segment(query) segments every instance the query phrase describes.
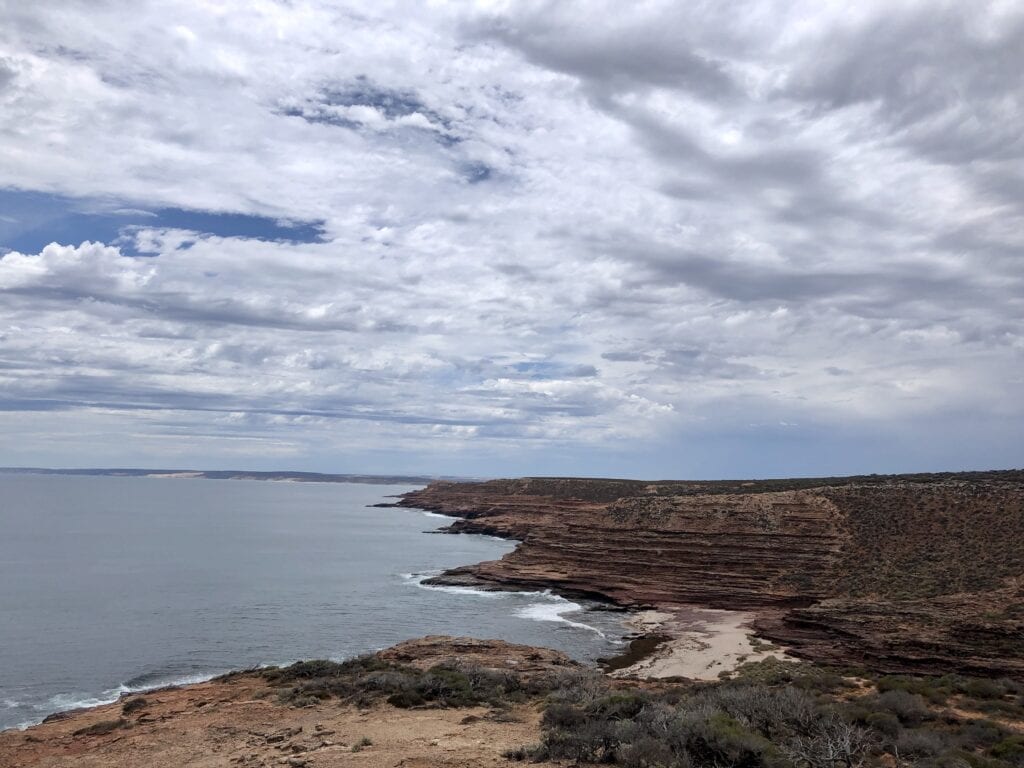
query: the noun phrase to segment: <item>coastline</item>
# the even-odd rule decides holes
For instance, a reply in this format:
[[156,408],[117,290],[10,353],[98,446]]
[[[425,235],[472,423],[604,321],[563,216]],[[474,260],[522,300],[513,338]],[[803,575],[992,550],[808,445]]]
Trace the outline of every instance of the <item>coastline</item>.
[[[422,588],[473,592],[506,592],[531,595],[548,594],[563,604],[553,601],[555,618],[524,617],[536,620],[559,621],[603,634],[601,630],[584,623],[565,618],[563,613],[605,611],[621,614],[622,640],[625,645],[621,653],[595,661],[591,666],[607,671],[611,677],[642,680],[692,675],[692,679],[713,679],[699,670],[707,654],[698,654],[695,661],[686,659],[693,650],[701,646],[698,636],[704,638],[703,647],[730,659],[739,659],[749,647],[750,632],[737,633],[735,622],[727,622],[721,627],[706,619],[697,606],[661,606],[645,609],[622,605],[604,596],[565,590],[557,583],[529,586],[468,578],[458,575],[461,568],[474,568],[473,563],[423,578],[414,578]],[[84,700],[86,704],[43,714],[37,719],[5,729],[0,732],[24,732],[74,715],[115,707],[128,698],[166,691],[187,691],[197,686],[202,686],[237,671],[188,676],[181,680],[162,681],[151,686],[132,687],[122,684],[108,691]],[[457,523],[467,519],[454,514],[390,503],[380,503],[369,506],[387,508],[401,508]],[[500,530],[490,533],[454,528],[450,525],[433,532],[451,535],[462,534],[481,535],[512,542],[519,546],[522,542]],[[630,664],[620,665],[618,660],[630,658]]]
[[[398,503],[373,506],[401,507],[452,521],[437,533],[486,535],[515,543],[515,548],[497,560],[453,568],[420,581],[427,588],[498,592],[546,592],[570,603],[583,597],[594,604],[590,611],[610,610],[631,633],[624,651],[587,668],[550,649],[466,638],[426,637],[373,654],[375,659],[415,666],[426,673],[443,656],[455,663],[468,659],[500,673],[545,667],[556,674],[587,669],[610,686],[638,692],[699,692],[724,680],[747,686],[758,675],[779,673],[773,665],[730,674],[743,664],[775,659],[789,663],[782,672],[860,688],[871,674],[885,674],[881,665],[845,672],[824,671],[814,662],[849,668],[841,653],[815,658],[804,647],[764,641],[789,615],[814,614],[815,602],[778,591],[778,585],[766,584],[769,599],[759,601],[741,595],[732,608],[716,581],[727,578],[735,560],[717,561],[716,549],[702,555],[703,589],[718,589],[708,601],[666,600],[658,596],[674,585],[659,583],[659,575],[676,560],[660,563],[637,559],[642,554],[663,556],[664,542],[651,542],[652,534],[667,531],[679,539],[694,533],[672,528],[669,514],[638,519],[635,510],[624,515],[607,504],[577,499],[532,498],[470,503],[464,498],[433,504],[413,503],[423,492],[411,492]],[[177,768],[181,765],[312,768],[357,764],[371,768],[503,765],[544,733],[540,699],[515,700],[501,707],[463,706],[453,709],[375,701],[332,703],[331,697],[298,699],[300,687],[287,696],[272,684],[273,675],[249,670],[193,684],[124,695],[113,703],[57,714],[25,730],[0,731],[0,768],[128,765],[144,763],[155,768]],[[787,491],[785,496],[755,499],[757,518],[769,530],[823,504]],[[830,651],[840,644],[827,626],[807,628],[812,643],[831,638]],[[700,522],[731,523],[728,517],[698,506]],[[782,498],[778,521],[766,516],[773,498]],[[720,535],[741,541],[748,532],[725,529]],[[641,566],[631,570],[614,570],[623,561]],[[963,665],[962,670],[978,669],[977,656]],[[1007,719],[1004,726],[1024,732],[1020,724]],[[635,545],[627,552],[612,550],[630,541]],[[941,609],[950,599],[942,597],[932,602]],[[605,550],[586,549],[596,539]]]
[[[80,689],[73,693],[56,693],[51,698],[52,705],[44,709],[41,701],[30,719],[10,724],[0,729],[0,733],[31,731],[41,725],[64,719],[71,714],[84,713],[115,706],[129,698],[163,691],[186,690],[209,683],[225,675],[236,674],[241,669],[225,666],[206,673],[185,675],[179,678],[165,677],[150,683],[137,685],[130,681],[110,684],[101,690]],[[506,591],[526,596],[542,597],[542,615],[521,616],[524,620],[567,624],[605,636],[602,630],[562,615],[588,612],[592,606],[580,604],[553,591],[533,589],[521,590],[510,586]],[[464,589],[458,586],[420,583],[430,581],[443,572],[436,572],[427,578],[417,578],[415,574],[402,574],[424,588],[444,591]],[[393,508],[451,521],[451,516],[389,503],[365,505],[371,507]],[[238,665],[246,670],[266,668],[301,660],[302,656],[279,662],[272,657],[269,661],[256,667]],[[473,537],[489,538],[506,542],[511,540],[506,536],[474,533]],[[463,588],[468,592],[478,594],[487,591],[475,586]],[[27,706],[11,698],[10,704]],[[442,530],[421,533],[448,533]],[[623,626],[621,635],[628,631]]]
[[[598,661],[597,666],[612,677],[621,679],[650,680],[678,678],[701,681],[711,681],[734,671],[743,664],[774,658],[784,661],[798,661],[789,648],[758,639],[755,623],[764,613],[711,608],[698,605],[665,603],[639,607],[621,603],[603,594],[582,590],[567,589],[558,581],[530,581],[529,585],[513,580],[482,580],[475,570],[479,563],[454,568],[423,580],[422,585],[428,587],[484,591],[528,592],[540,587],[569,601],[584,600],[594,604],[584,610],[613,610],[625,614],[622,624],[631,632],[624,637],[628,646],[620,653]],[[399,504],[379,504],[374,506],[414,509],[435,517],[450,519],[452,524],[436,532],[450,535],[484,535],[515,542],[518,549],[524,542],[498,527],[488,528],[458,513]]]
[[830,666],[857,667],[893,674],[955,674],[1018,678],[1024,675],[1024,562],[1020,545],[1024,531],[1024,471],[976,472],[742,481],[657,481],[539,477],[468,483],[437,482],[405,495],[398,504],[452,517],[449,533],[483,533],[520,542],[503,558],[451,569],[435,582],[487,589],[549,589],[564,596],[602,601],[630,610],[693,606],[701,609],[741,611],[752,636],[782,647],[790,657]]

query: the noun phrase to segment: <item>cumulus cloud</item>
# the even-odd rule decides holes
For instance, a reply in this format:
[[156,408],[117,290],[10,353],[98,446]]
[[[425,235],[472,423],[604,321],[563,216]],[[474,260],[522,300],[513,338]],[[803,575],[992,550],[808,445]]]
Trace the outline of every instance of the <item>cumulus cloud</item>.
[[[504,473],[571,472],[676,476],[862,471],[1012,464],[1024,445],[1011,425],[1023,418],[1024,318],[1024,145],[1021,140],[1024,13],[1006,3],[780,3],[752,0],[722,8],[674,3],[532,2],[470,6],[305,2],[138,4],[129,16],[115,3],[22,4],[0,10],[1,234],[54,231],[53,244],[25,251],[0,240],[0,420],[13,439],[0,464],[76,463],[87,448],[108,463],[177,461],[341,469]],[[60,226],[35,208],[55,195],[90,213]],[[938,451],[935,424],[956,429],[963,439]]]

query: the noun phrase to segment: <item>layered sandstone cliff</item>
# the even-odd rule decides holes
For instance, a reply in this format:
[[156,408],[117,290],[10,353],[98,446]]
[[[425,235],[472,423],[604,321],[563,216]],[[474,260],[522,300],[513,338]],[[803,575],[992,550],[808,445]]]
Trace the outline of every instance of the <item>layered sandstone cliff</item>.
[[721,483],[658,483],[571,479],[529,479],[475,483],[436,483],[405,496],[400,504],[456,516],[451,532],[477,532],[519,539],[521,544],[503,559],[455,569],[438,578],[445,583],[476,583],[498,588],[551,587],[564,593],[604,598],[626,606],[691,604],[705,607],[755,610],[759,632],[811,659],[898,671],[947,671],[1024,676],[1024,473],[1002,473]]

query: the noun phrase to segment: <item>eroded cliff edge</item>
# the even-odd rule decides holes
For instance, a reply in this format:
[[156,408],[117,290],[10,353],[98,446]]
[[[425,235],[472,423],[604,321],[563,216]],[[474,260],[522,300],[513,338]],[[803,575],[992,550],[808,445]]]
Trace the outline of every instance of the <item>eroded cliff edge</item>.
[[404,496],[399,504],[458,517],[448,530],[491,534],[521,540],[516,550],[500,560],[454,569],[440,578],[443,582],[531,588],[550,587],[569,594],[599,597],[627,606],[684,604],[755,611],[757,631],[803,657],[826,663],[856,664],[884,671],[1024,676],[1024,471],[800,480],[693,482],[647,482],[561,478],[530,478],[469,483],[438,482]]

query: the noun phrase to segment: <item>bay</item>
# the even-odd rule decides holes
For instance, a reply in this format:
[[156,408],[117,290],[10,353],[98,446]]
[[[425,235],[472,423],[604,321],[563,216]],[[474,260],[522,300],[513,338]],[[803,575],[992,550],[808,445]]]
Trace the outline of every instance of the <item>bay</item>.
[[0,728],[25,727],[56,711],[111,701],[124,692],[205,679],[228,670],[314,658],[341,659],[428,634],[463,635],[558,648],[583,661],[614,653],[622,644],[620,618],[544,593],[487,593],[461,589],[425,588],[420,580],[449,567],[502,557],[514,543],[483,536],[433,534],[449,521],[417,510],[368,507],[412,487],[359,484],[12,474],[0,476]]

